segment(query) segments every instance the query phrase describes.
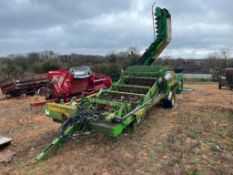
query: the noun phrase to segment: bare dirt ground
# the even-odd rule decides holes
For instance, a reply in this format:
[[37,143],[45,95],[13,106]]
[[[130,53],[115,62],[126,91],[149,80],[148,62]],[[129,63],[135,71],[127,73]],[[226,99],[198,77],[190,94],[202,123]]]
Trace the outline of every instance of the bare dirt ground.
[[42,115],[38,110],[31,110],[28,103],[41,99],[38,97],[22,97],[15,99],[0,99],[0,135],[7,136],[13,138],[12,145],[6,148],[16,153],[11,162],[7,163],[0,163],[0,174],[72,174],[90,175],[91,174],[110,174],[157,174],[162,175],[169,174],[185,174],[196,175],[200,174],[213,175],[224,175],[233,174],[233,91],[227,90],[218,90],[216,84],[196,84],[187,84],[186,86],[195,90],[177,96],[177,107],[171,110],[160,107],[155,107],[147,116],[142,125],[137,128],[136,133],[127,132],[115,140],[99,135],[94,135],[81,137],[79,143],[72,142],[57,151],[46,160],[36,164],[34,159],[39,152],[43,148],[55,138],[57,133],[58,125]]

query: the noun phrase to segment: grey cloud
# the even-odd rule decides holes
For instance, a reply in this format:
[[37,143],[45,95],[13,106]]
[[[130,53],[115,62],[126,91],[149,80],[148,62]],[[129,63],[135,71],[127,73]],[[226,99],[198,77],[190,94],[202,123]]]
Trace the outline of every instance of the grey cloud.
[[[66,1],[62,0],[11,0],[13,1],[0,0],[0,23],[2,24],[0,30],[0,55],[4,55],[14,53],[23,53],[32,51],[51,50],[61,53],[77,52],[87,54],[104,54],[111,51],[124,50],[131,46],[137,47],[139,50],[143,50],[150,44],[153,39],[151,15],[151,6],[154,1],[134,0],[129,1],[121,0],[70,0]],[[176,1],[164,0],[157,3],[169,9],[172,15],[173,27],[173,39],[164,55],[191,57],[205,57],[209,52],[218,50],[220,48],[232,48],[233,44],[233,19],[232,21],[233,12],[231,8],[233,5],[233,1],[229,0],[207,0],[203,1],[199,0],[184,0]]]

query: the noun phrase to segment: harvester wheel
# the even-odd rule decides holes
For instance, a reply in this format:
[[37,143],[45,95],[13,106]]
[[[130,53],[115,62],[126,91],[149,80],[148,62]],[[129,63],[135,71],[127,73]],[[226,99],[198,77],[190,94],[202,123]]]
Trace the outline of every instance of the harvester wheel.
[[221,89],[222,89],[222,85],[220,81],[218,84],[218,88]]
[[47,93],[45,96],[45,100],[49,100],[53,98],[52,95],[53,94]]
[[22,94],[19,93],[11,93],[9,94],[11,98],[18,97]]
[[35,92],[29,92],[25,94],[28,96],[34,96],[35,94]]
[[172,92],[170,92],[167,98],[163,101],[164,107],[168,108],[172,108],[175,107],[176,99],[176,94],[173,90]]
[[64,123],[69,117],[68,116],[68,115],[63,113],[61,116],[61,117]]

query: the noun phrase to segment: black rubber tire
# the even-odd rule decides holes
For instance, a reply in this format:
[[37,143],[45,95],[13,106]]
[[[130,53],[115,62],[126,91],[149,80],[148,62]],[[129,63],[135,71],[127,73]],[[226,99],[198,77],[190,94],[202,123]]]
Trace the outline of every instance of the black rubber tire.
[[45,95],[45,100],[49,100],[53,98],[52,95],[53,94],[49,94],[49,93]]
[[34,96],[35,94],[35,92],[29,92],[25,94],[28,96]]
[[9,94],[11,98],[19,97],[21,94],[19,93],[13,93]]
[[175,107],[176,99],[176,93],[174,92],[170,92],[172,93],[171,98],[172,99],[168,99],[168,98],[163,101],[163,106],[166,108],[174,108]]
[[218,84],[218,89],[222,89],[222,85],[220,81]]

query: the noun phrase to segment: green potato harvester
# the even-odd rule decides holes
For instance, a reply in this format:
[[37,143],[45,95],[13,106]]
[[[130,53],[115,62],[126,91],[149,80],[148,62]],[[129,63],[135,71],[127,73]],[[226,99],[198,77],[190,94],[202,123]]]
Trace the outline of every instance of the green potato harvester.
[[155,30],[155,39],[139,60],[135,61],[134,65],[127,68],[122,74],[119,80],[112,84],[111,88],[107,89],[102,89],[96,94],[89,96],[83,95],[79,100],[74,98],[68,103],[49,103],[44,106],[43,110],[46,116],[51,117],[54,121],[62,123],[59,132],[59,137],[57,138],[50,144],[37,156],[36,160],[39,161],[48,156],[51,151],[55,148],[59,148],[64,144],[71,140],[77,140],[77,134],[81,134],[101,132],[108,136],[115,138],[121,134],[125,129],[129,127],[133,129],[143,120],[146,114],[151,108],[159,103],[168,108],[172,108],[175,106],[176,94],[182,93],[183,87],[183,76],[181,73],[177,74],[166,67],[156,65],[152,65],[153,61],[158,58],[161,53],[166,47],[170,43],[172,35],[171,30],[171,16],[168,9],[158,7],[153,10],[153,15]]

